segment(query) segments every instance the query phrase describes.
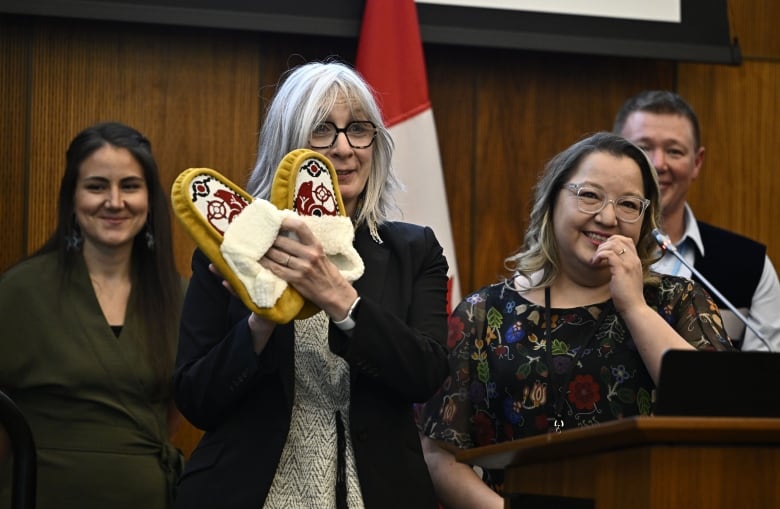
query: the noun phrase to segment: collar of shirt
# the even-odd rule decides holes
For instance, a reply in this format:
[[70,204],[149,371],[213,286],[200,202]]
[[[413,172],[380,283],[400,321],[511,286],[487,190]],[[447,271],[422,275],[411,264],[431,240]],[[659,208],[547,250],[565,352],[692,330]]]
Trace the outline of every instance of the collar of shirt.
[[[685,228],[682,237],[675,245],[679,253],[690,265],[694,265],[696,250],[704,256],[704,248],[697,222],[690,206],[686,202],[684,216]],[[691,271],[681,263],[679,259],[667,251],[661,259],[652,266],[652,270],[665,274],[689,278],[692,276]]]
[[705,249],[701,237],[697,221],[690,207],[687,203],[683,206],[685,207],[684,217],[685,229],[681,239],[677,245],[679,249],[684,244],[692,244],[689,249],[697,248],[702,257],[705,255]]

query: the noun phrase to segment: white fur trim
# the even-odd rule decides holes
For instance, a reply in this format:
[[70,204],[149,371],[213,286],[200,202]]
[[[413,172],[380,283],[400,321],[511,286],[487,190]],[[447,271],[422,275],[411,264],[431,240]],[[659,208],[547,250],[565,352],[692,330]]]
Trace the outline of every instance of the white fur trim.
[[311,216],[299,216],[321,243],[326,255],[348,281],[352,282],[361,277],[364,271],[364,265],[353,245],[354,229],[351,219],[344,216],[325,216],[321,217]]
[[[280,210],[266,200],[254,199],[230,224],[225,232],[220,249],[224,259],[247,290],[253,301],[258,307],[269,308],[273,306],[287,287],[288,283],[260,265],[259,261],[271,247],[278,234],[284,218],[296,214],[290,210]],[[352,221],[346,216],[297,216],[305,222],[322,244],[325,253],[348,281],[352,282],[361,277],[365,268],[362,260],[352,244],[354,236]]]

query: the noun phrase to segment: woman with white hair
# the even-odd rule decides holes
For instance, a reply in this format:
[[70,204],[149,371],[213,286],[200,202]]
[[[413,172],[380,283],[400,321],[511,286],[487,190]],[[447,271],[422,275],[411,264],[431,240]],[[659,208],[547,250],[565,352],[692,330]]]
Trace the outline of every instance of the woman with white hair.
[[363,276],[350,284],[323,252],[322,246],[304,222],[294,217],[283,220],[282,229],[295,235],[280,234],[259,263],[285,281],[321,311],[310,317],[279,325],[249,311],[211,270],[204,254],[197,249],[192,259],[193,275],[185,300],[174,384],[176,402],[183,415],[206,432],[187,465],[177,490],[177,507],[192,508],[435,508],[436,503],[413,417],[413,403],[427,400],[437,389],[447,372],[445,340],[447,264],[432,229],[388,220],[398,183],[390,165],[393,145],[369,86],[352,68],[334,61],[303,64],[287,75],[271,102],[259,138],[257,163],[246,187],[255,198],[269,199],[278,163],[290,152],[301,147],[321,153],[333,163],[345,211],[354,224],[354,246],[366,267]]

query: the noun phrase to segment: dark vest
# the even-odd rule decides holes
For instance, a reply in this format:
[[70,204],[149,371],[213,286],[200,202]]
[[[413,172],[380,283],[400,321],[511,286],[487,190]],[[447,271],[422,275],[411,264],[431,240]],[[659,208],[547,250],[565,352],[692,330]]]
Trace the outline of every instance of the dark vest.
[[[696,249],[694,266],[703,276],[737,308],[750,308],[753,295],[759,283],[764,267],[766,256],[766,246],[746,237],[708,224],[701,221],[697,221],[706,255],[702,257]],[[726,308],[725,304],[714,295],[711,295],[720,308]]]

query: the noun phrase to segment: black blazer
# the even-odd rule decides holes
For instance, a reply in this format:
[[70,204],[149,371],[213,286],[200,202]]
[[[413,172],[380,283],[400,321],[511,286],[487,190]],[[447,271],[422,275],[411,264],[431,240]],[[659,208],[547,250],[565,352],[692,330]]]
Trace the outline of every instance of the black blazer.
[[[350,430],[365,509],[435,508],[436,502],[413,417],[412,403],[426,401],[438,388],[447,374],[446,333],[446,299],[447,263],[431,228],[396,222],[383,225],[379,231],[383,244],[375,243],[365,227],[357,230],[354,243],[365,264],[365,275],[353,284],[362,298],[351,338],[331,324],[329,331],[330,349],[348,362],[351,375]],[[193,256],[192,276],[185,299],[174,379],[175,400],[181,412],[194,425],[206,431],[187,464],[177,487],[175,508],[260,509],[269,490],[289,429],[294,391],[293,323],[277,326],[263,353],[255,355],[247,323],[248,309],[221,286],[221,280],[209,272],[206,256],[197,249]]]

